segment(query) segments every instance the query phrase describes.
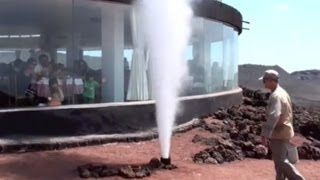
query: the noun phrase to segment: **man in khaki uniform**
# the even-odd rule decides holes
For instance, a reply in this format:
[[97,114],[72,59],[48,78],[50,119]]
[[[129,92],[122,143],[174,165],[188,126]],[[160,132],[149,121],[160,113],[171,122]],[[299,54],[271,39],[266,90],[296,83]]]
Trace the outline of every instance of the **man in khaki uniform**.
[[290,146],[290,140],[294,137],[293,122],[293,118],[291,100],[288,94],[278,83],[279,79],[279,75],[277,71],[273,70],[267,70],[261,78],[265,87],[271,91],[270,97],[266,112],[266,117],[267,121],[263,124],[262,128],[263,144],[266,145],[268,140],[270,143],[270,148],[272,152],[272,158],[274,162],[275,166],[276,174],[276,180],[284,180],[287,178],[290,180],[304,180],[304,178],[294,166],[294,165],[289,162],[288,157],[288,149]]

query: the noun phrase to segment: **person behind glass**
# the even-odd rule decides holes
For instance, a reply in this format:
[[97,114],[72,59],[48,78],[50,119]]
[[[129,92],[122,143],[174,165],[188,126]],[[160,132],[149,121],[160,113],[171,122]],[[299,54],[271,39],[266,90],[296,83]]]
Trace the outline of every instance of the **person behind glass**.
[[60,64],[53,64],[52,67],[50,77],[52,78],[63,79],[64,77],[64,66]]
[[16,92],[17,91],[16,87],[17,89],[17,79],[20,74],[23,70],[24,66],[24,62],[20,59],[16,59],[16,60],[10,63],[9,78],[9,83],[10,89],[12,92],[19,93],[17,94],[15,95],[18,95],[20,93]]
[[49,55],[45,54],[41,54],[39,57],[39,62],[35,68],[35,73],[39,76],[38,78],[44,77],[48,77],[49,76],[50,66],[50,59]]
[[50,91],[50,95],[51,95],[48,99],[48,106],[58,106],[62,105],[62,103],[64,100],[64,96],[63,92],[59,86],[58,81],[56,78],[51,78],[49,81]]
[[203,66],[201,65],[197,59],[193,59],[188,61],[189,74],[193,77],[193,86],[192,90],[194,95],[204,94],[205,92],[205,83],[204,85],[205,77],[205,70]]
[[32,58],[29,58],[27,61],[27,65],[31,66],[33,70],[33,74],[35,70],[35,68],[37,65],[37,63],[36,59]]
[[34,77],[34,69],[36,65],[36,61],[33,59],[28,59],[27,63],[24,66],[22,71],[18,74],[17,79],[17,95],[20,96],[24,96],[26,90],[31,83],[31,81]]
[[84,82],[84,91],[83,93],[84,103],[93,103],[95,102],[96,92],[99,86],[100,86],[98,82],[97,81],[96,82],[92,73],[89,73],[86,78]]
[[84,78],[88,75],[87,74],[91,72],[91,71],[88,65],[85,61],[81,59],[80,61],[79,59],[79,66],[78,64],[79,68],[77,70],[76,68],[76,72],[82,77],[80,78]]
[[33,98],[32,96],[28,96],[27,97],[26,92],[31,85],[31,82],[34,77],[35,77],[34,73],[34,69],[36,65],[36,61],[34,59],[30,58],[28,60],[23,67],[21,72],[17,75],[16,83],[17,91],[17,95],[18,105],[27,106],[32,105]]
[[271,94],[269,98],[269,102],[266,111],[266,117],[267,121],[262,125],[262,144],[267,146],[270,140],[270,147],[272,154],[272,158],[274,162],[276,173],[276,180],[284,180],[287,178],[291,180],[303,180],[304,178],[300,173],[294,166],[290,156],[288,156],[289,148],[292,147],[291,141],[294,136],[293,123],[293,119],[292,106],[290,97],[286,91],[279,85],[279,73],[274,70],[267,70],[262,77],[258,80],[262,80],[265,88],[270,90]]
[[17,59],[11,63],[12,68],[12,72],[16,73],[20,73],[23,69],[24,65],[24,63],[21,59]]
[[26,98],[27,96],[27,101],[28,105],[33,106],[38,106],[39,104],[39,99],[36,92],[33,88],[32,89],[31,83],[26,90],[25,93]]

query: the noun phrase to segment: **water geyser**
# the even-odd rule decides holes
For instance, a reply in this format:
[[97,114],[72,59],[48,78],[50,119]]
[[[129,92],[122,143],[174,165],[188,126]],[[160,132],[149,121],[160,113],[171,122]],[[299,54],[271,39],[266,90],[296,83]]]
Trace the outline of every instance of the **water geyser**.
[[141,0],[145,29],[147,43],[150,53],[151,68],[152,90],[156,103],[156,112],[157,122],[161,152],[161,161],[166,164],[171,163],[170,154],[171,137],[178,104],[177,98],[182,86],[181,82],[187,71],[186,65],[186,61],[184,58],[184,53],[187,47],[191,32],[191,25],[192,11],[190,5],[190,0]]

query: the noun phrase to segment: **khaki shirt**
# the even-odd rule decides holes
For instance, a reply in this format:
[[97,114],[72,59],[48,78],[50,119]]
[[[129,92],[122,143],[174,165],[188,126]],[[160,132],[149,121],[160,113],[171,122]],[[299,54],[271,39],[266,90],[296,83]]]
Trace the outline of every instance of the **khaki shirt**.
[[290,139],[294,136],[293,123],[292,105],[291,100],[288,94],[283,88],[278,85],[276,89],[270,96],[269,102],[266,111],[266,116],[267,122],[263,123],[262,130],[262,136],[272,139]]

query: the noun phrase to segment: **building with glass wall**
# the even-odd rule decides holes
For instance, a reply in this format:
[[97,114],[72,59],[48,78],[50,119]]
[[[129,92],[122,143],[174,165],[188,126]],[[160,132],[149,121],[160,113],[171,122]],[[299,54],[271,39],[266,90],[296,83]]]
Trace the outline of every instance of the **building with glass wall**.
[[[100,125],[105,124],[111,119],[115,122],[119,120],[128,122],[132,119],[145,119],[142,121],[151,121],[150,127],[154,126],[154,105],[150,80],[148,48],[144,42],[144,34],[141,28],[141,16],[131,0],[6,0],[0,0],[0,109],[1,116],[0,122],[7,130],[0,129],[0,133],[28,133],[22,128],[14,128],[14,122],[19,124],[23,117],[37,119],[34,123],[45,124],[46,121],[52,121],[55,128],[62,126],[77,126],[74,118],[84,119],[85,123],[79,123],[82,129],[93,119],[101,119]],[[195,15],[192,21],[192,37],[186,50],[185,55],[190,77],[181,95],[181,99],[186,109],[195,109],[182,116],[179,121],[184,122],[193,117],[212,112],[215,106],[222,106],[231,105],[239,102],[241,92],[238,87],[238,37],[242,30],[242,15],[235,9],[218,1],[210,0],[194,1],[192,5]],[[43,130],[39,127],[32,132],[36,134],[58,133],[54,128],[43,125]],[[108,133],[109,131],[98,129],[84,131],[84,133]],[[62,134],[79,134],[79,131],[63,130]],[[226,98],[224,104],[219,101],[218,95]],[[198,102],[199,107],[195,108],[190,105]],[[3,118],[15,119],[9,122]],[[86,112],[84,115],[74,112]],[[26,127],[33,123],[27,122]]]

